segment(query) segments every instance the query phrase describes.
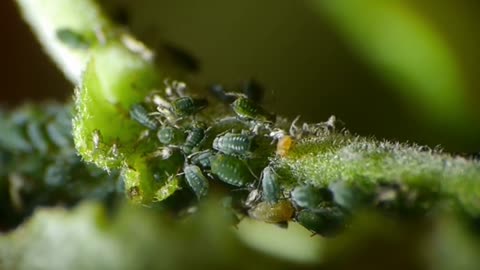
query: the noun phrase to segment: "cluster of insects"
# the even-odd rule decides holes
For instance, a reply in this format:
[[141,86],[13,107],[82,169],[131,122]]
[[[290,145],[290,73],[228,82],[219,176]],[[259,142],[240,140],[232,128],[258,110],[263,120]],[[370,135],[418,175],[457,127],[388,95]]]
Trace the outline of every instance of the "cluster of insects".
[[[159,162],[175,160],[175,174],[162,176],[162,171],[156,173],[164,183],[179,178],[182,186],[191,190],[192,197],[200,200],[206,196],[213,185],[219,186],[224,190],[228,190],[228,209],[233,212],[236,219],[246,216],[269,223],[285,226],[291,221],[295,221],[317,234],[330,235],[344,227],[346,211],[334,202],[332,193],[325,189],[301,185],[294,188],[285,188],[282,184],[282,177],[277,171],[274,160],[288,155],[300,133],[304,134],[316,132],[320,126],[314,130],[310,127],[297,128],[294,121],[289,130],[277,121],[275,115],[262,108],[255,99],[260,94],[225,92],[221,86],[213,86],[211,90],[217,101],[224,104],[225,112],[221,117],[217,117],[209,112],[208,100],[187,94],[187,87],[184,83],[175,81],[165,81],[165,91],[153,91],[144,102],[131,106],[130,117],[146,128],[140,139],[154,138],[157,145],[156,150],[148,156]],[[138,194],[140,188],[134,187],[128,193]],[[157,196],[158,201],[164,199],[163,193]]]
[[73,144],[71,121],[71,106],[53,103],[42,105],[25,105],[10,111],[0,109],[0,201],[3,206],[0,210],[0,220],[12,223],[1,225],[15,226],[28,216],[39,206],[65,205],[70,207],[85,198],[98,200],[106,202],[122,196],[119,172],[113,171],[109,174],[93,165],[84,163],[77,154]]

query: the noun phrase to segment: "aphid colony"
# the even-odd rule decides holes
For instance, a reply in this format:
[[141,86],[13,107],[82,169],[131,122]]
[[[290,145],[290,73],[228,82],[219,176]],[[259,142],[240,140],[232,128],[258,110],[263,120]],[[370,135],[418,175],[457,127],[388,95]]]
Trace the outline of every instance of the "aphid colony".
[[[291,220],[295,220],[314,233],[329,235],[339,230],[344,226],[346,213],[340,206],[334,203],[332,194],[327,190],[319,189],[312,186],[301,186],[287,190],[281,186],[282,178],[276,171],[273,160],[287,156],[289,151],[294,145],[294,138],[299,137],[300,131],[296,126],[291,127],[295,133],[289,134],[276,123],[275,115],[268,112],[244,94],[223,92],[222,88],[216,87],[214,94],[221,101],[226,104],[227,115],[217,119],[208,113],[208,100],[187,95],[187,87],[183,82],[165,82],[165,94],[157,91],[147,97],[143,103],[132,105],[130,112],[130,117],[145,127],[148,133],[147,137],[155,138],[158,148],[151,156],[159,162],[179,160],[173,164],[177,167],[174,175],[167,175],[159,180],[165,182],[177,177],[181,179],[181,186],[185,186],[192,190],[195,197],[199,200],[208,194],[210,186],[215,185],[229,191],[229,207],[236,217],[247,215],[255,219],[284,226]],[[134,195],[140,191],[134,187],[130,193]],[[312,132],[304,129],[301,133]],[[165,198],[158,196],[158,201]]]

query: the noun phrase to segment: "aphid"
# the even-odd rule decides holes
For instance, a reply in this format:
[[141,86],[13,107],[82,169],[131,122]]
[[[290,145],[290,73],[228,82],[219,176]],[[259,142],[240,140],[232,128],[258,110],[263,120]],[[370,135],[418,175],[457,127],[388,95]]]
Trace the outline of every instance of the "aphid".
[[278,182],[277,176],[275,172],[271,166],[266,166],[262,172],[261,177],[262,188],[263,198],[265,202],[272,204],[277,203],[280,198],[281,194],[281,189]]
[[69,47],[73,49],[87,49],[90,45],[86,38],[82,35],[70,29],[66,28],[63,28],[56,31],[56,38]]
[[203,139],[205,135],[205,132],[203,128],[199,127],[192,127],[188,132],[187,138],[186,139],[182,147],[183,152],[186,154],[191,154],[194,150],[200,143]]
[[166,145],[173,144],[177,144],[184,140],[185,138],[185,134],[181,130],[171,127],[162,127],[157,133],[157,137],[161,143]]
[[184,168],[185,177],[187,182],[194,192],[197,198],[197,199],[201,199],[203,197],[207,195],[208,189],[209,184],[207,179],[203,174],[201,170],[198,166],[194,165],[186,165]]
[[243,187],[252,185],[255,179],[254,175],[253,175],[248,166],[244,161],[239,159],[232,156],[225,155],[221,154],[217,154],[211,158],[211,170],[212,174],[216,175],[220,180],[231,185],[239,187]]
[[252,147],[253,140],[252,136],[244,134],[232,133],[226,133],[216,137],[213,142],[213,148],[216,150],[226,154],[231,155],[244,156],[249,153]]
[[184,117],[192,115],[198,112],[203,109],[207,106],[207,100],[203,99],[197,99],[185,96],[186,97],[181,97],[174,100],[171,104],[172,108],[172,112],[177,116],[180,117]]
[[198,166],[203,169],[210,169],[211,165],[211,164],[210,160],[213,155],[213,152],[210,150],[204,150],[206,151],[197,152],[192,154],[188,157],[190,161],[191,164],[194,164]]
[[293,206],[289,200],[282,200],[277,203],[272,204],[265,202],[260,202],[253,208],[248,211],[249,216],[254,219],[269,223],[280,223],[287,222],[292,219],[295,211]]
[[337,206],[332,205],[318,210],[311,210],[305,209],[298,212],[295,218],[297,222],[307,229],[311,231],[312,233],[321,235],[326,237],[335,235],[344,229],[346,224],[346,216],[344,212]]
[[149,115],[147,110],[140,104],[136,104],[131,107],[130,113],[130,117],[142,125],[146,127],[151,130],[155,130],[158,128],[159,122],[158,122]]
[[45,137],[42,133],[41,127],[39,122],[33,121],[29,123],[28,123],[26,127],[26,132],[32,146],[40,152],[45,154],[48,150],[48,145]]
[[291,197],[294,202],[298,207],[312,209],[316,209],[324,202],[329,202],[333,200],[333,195],[331,191],[327,188],[317,188],[313,186],[309,185],[299,186],[294,189],[291,193]]
[[294,142],[292,137],[288,135],[287,135],[280,137],[280,138],[277,143],[276,152],[277,155],[281,157],[282,157],[286,156],[293,145]]
[[59,147],[66,147],[70,145],[71,143],[71,135],[63,130],[61,125],[55,122],[51,122],[46,125],[46,130],[49,137],[52,142]]
[[274,122],[275,116],[269,113],[255,103],[251,100],[243,96],[239,96],[231,105],[233,109],[237,116],[243,119],[258,121],[263,122]]
[[253,208],[261,198],[261,192],[257,189],[252,189],[254,190],[250,191],[245,201],[244,205],[249,208]]

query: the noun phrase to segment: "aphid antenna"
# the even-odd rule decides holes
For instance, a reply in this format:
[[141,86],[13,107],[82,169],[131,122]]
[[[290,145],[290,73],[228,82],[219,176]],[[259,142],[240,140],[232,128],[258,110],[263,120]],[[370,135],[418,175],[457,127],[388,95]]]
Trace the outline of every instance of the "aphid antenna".
[[292,122],[289,129],[289,134],[293,137],[297,139],[300,139],[302,137],[303,133],[303,129],[299,129],[296,124],[299,120],[301,116],[299,114]]
[[206,149],[204,150],[195,152],[187,156],[183,155],[186,157],[184,158],[190,160],[193,156],[208,152],[208,151],[212,151],[210,149]]

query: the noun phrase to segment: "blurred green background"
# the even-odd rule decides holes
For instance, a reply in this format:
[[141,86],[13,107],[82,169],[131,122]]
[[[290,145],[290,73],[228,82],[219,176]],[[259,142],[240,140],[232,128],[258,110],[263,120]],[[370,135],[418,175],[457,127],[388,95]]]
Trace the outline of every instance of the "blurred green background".
[[[160,47],[167,43],[186,50],[199,60],[200,70],[194,75],[200,84],[219,82],[233,88],[246,79],[253,77],[263,84],[267,90],[265,104],[269,109],[291,118],[301,114],[304,121],[325,121],[332,113],[345,122],[350,130],[359,134],[442,147],[453,152],[480,152],[480,81],[477,64],[480,59],[480,34],[478,30],[480,2],[471,0],[448,2],[428,0],[420,1],[385,1],[375,0],[323,1],[319,0],[297,1],[250,0],[236,1],[207,0],[203,1],[102,0],[109,12],[125,21],[133,33],[152,47]],[[1,31],[4,35],[0,48],[2,52],[0,103],[14,104],[24,100],[70,97],[73,88],[42,51],[27,27],[22,21],[13,1],[1,1],[0,5]]]

